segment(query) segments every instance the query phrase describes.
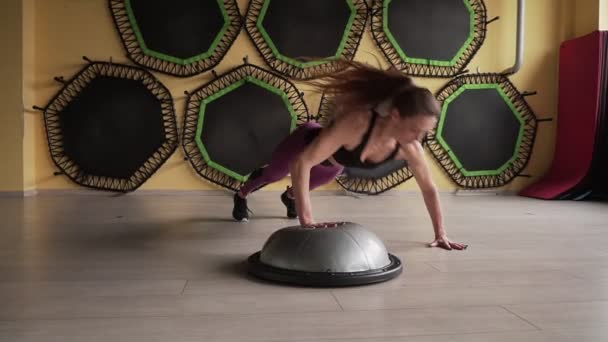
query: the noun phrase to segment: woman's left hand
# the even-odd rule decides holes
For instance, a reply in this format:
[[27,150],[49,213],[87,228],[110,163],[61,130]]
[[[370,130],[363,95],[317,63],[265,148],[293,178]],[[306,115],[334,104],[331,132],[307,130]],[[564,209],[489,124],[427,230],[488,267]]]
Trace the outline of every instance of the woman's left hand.
[[467,249],[468,245],[463,244],[452,241],[449,240],[446,235],[442,235],[442,236],[436,238],[433,242],[429,244],[429,247],[438,247],[443,248],[447,250],[463,250]]

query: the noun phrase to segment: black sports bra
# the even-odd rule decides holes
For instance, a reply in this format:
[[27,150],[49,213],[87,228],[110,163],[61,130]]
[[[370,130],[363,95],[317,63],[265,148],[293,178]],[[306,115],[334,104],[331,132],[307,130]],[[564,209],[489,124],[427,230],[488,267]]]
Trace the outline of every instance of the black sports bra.
[[[350,167],[368,169],[374,168],[395,158],[400,149],[400,146],[397,142],[397,145],[391,154],[383,161],[377,163],[371,162],[361,162],[361,154],[366,146],[369,139],[377,118],[380,115],[374,110],[372,110],[372,118],[370,119],[370,123],[367,130],[358,146],[357,146],[352,150],[348,150],[342,147],[333,154],[335,161],[346,167]],[[318,130],[314,136],[318,135],[319,131]],[[324,164],[330,163],[329,161],[325,161]]]

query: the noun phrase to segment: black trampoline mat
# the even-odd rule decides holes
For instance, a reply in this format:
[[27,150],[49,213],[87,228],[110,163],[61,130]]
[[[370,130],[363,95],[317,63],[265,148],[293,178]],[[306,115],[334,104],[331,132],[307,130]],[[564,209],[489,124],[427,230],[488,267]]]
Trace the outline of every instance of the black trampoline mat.
[[348,2],[343,0],[308,0],[302,1],[269,0],[267,12],[262,19],[262,25],[277,49],[279,54],[294,59],[301,57],[330,57],[336,55],[347,26],[351,12]]
[[152,0],[126,0],[130,3],[134,16],[146,46],[148,50],[181,59],[189,59],[205,53],[209,50],[213,42],[220,32],[225,22],[219,3],[215,0],[174,0],[170,1]]
[[212,161],[242,176],[246,175],[269,162],[273,151],[280,141],[290,134],[292,116],[282,98],[278,95],[262,87],[246,81],[244,84],[206,105],[204,114],[202,134],[200,138]]
[[521,124],[503,98],[496,89],[467,89],[449,103],[445,116],[441,135],[448,145],[448,149],[452,151],[467,171],[481,171],[498,170],[514,156]]
[[464,0],[390,0],[387,11],[388,29],[407,58],[418,59],[424,59],[443,62],[448,62],[458,55],[461,48],[472,34],[471,27],[471,15]]
[[391,160],[381,164],[376,167],[368,169],[360,168],[346,167],[344,172],[348,177],[366,179],[376,180],[387,176],[394,172],[399,170],[407,166],[406,162],[402,160]]
[[152,154],[161,147],[165,139],[161,102],[146,87],[141,81],[101,76],[97,76],[59,114],[65,154],[80,167],[83,172],[92,175],[126,179],[131,177],[138,168],[143,165]]

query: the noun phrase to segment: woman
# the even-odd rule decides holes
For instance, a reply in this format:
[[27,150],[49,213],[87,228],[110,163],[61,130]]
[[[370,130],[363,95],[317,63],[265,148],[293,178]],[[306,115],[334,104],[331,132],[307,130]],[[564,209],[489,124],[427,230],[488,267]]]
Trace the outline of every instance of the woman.
[[395,70],[380,70],[358,62],[343,61],[347,64],[343,71],[325,75],[326,83],[313,83],[328,96],[332,96],[335,113],[330,123],[325,127],[315,123],[307,123],[299,127],[280,144],[274,152],[270,163],[250,178],[234,196],[233,218],[240,221],[248,219],[247,195],[260,186],[281,180],[291,172],[292,185],[280,197],[287,209],[287,216],[293,218],[298,217],[302,226],[315,226],[309,195],[310,191],[333,180],[347,167],[374,167],[383,162],[392,159],[406,160],[420,188],[433,225],[435,238],[429,246],[461,250],[466,249],[466,245],[449,240],[444,227],[437,189],[433,181],[423,153],[422,141],[427,132],[436,125],[441,106],[428,89],[416,86],[409,77]]

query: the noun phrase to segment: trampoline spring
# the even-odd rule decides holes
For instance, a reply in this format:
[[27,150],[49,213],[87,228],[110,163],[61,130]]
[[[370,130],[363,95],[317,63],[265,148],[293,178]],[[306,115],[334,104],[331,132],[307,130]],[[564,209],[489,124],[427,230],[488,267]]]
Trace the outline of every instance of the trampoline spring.
[[372,15],[379,15],[385,8],[385,6],[380,7],[375,9],[370,6],[369,10],[367,11]]
[[500,16],[497,16],[491,19],[486,21],[486,25],[491,24],[491,23],[500,19]]
[[[463,75],[469,73],[469,69],[465,69],[455,74],[454,77],[462,76]],[[461,85],[464,83],[460,80],[457,81],[459,85]]]

